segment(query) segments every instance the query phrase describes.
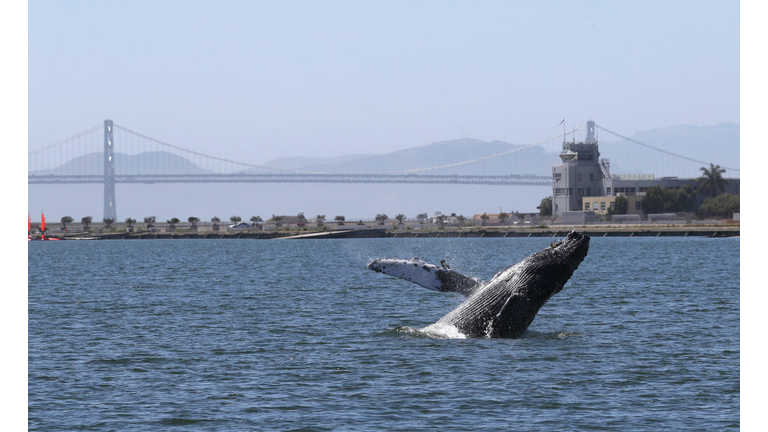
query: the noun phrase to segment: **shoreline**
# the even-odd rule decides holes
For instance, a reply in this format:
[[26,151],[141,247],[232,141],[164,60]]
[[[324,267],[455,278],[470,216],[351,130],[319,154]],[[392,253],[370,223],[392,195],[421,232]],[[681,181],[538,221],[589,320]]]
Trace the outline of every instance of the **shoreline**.
[[564,237],[572,230],[583,232],[592,237],[713,237],[718,238],[740,236],[740,226],[711,226],[707,227],[687,226],[651,226],[647,225],[627,226],[563,226],[516,228],[451,228],[439,229],[431,228],[411,230],[380,228],[297,232],[285,231],[194,232],[151,232],[129,233],[76,234],[65,236],[49,235],[48,237],[63,240],[136,240],[159,239],[315,239],[356,238],[457,238],[463,237],[478,238],[534,237]]

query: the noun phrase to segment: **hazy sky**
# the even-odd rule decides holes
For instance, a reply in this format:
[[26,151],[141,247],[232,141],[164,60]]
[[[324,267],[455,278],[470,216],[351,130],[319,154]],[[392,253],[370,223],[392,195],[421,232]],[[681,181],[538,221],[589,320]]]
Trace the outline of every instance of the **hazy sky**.
[[344,154],[380,153],[462,137],[525,143],[557,134],[562,117],[570,127],[591,120],[628,136],[639,130],[683,124],[706,125],[740,121],[739,78],[739,1],[461,1],[325,2],[191,1],[32,1],[28,3],[29,149],[34,149],[64,139],[110,118],[120,125],[180,146],[221,157],[259,164],[281,156],[332,156]]

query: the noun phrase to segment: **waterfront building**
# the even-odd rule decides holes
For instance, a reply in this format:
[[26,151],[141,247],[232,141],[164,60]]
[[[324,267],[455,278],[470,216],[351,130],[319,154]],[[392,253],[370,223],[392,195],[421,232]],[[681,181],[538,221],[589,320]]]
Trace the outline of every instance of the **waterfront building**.
[[[586,139],[582,142],[564,141],[560,156],[562,163],[553,165],[552,194],[552,211],[555,216],[562,217],[565,212],[593,212],[598,215],[605,215],[617,196],[624,195],[629,202],[628,213],[643,215],[642,200],[647,190],[655,186],[666,188],[679,188],[686,184],[696,189],[696,178],[686,178],[668,177],[656,178],[651,174],[615,175],[611,173],[609,159],[600,159],[600,156],[594,121],[589,120],[587,124]],[[728,178],[724,191],[734,194],[740,194],[740,178]],[[708,197],[700,194],[696,197],[700,204]]]

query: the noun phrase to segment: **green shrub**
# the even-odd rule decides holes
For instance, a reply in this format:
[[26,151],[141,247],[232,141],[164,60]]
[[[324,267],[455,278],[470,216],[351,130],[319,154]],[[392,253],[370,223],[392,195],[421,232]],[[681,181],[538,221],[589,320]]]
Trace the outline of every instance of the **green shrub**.
[[663,188],[655,186],[648,189],[645,196],[642,201],[643,210],[646,214],[661,213],[672,213],[692,211],[695,207],[696,203],[696,192],[687,184],[679,188]]
[[733,213],[740,212],[740,195],[734,195],[727,192],[712,198],[709,198],[703,202],[699,208],[698,215],[703,218],[712,217],[733,218]]

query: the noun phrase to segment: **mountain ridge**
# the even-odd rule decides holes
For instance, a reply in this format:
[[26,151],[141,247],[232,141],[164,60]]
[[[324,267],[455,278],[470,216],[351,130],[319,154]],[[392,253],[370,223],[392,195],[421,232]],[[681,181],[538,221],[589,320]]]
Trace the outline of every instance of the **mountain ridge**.
[[[400,171],[446,165],[489,156],[522,147],[523,145],[497,140],[488,142],[470,138],[442,141],[381,154],[367,155],[344,155],[331,158],[315,158],[308,164],[281,165],[278,159],[268,162],[270,167],[316,172],[337,173],[349,172],[366,173]],[[712,162],[724,166],[740,169],[740,125],[732,122],[723,122],[716,125],[706,126],[684,125],[662,127],[636,132],[629,138],[651,146],[694,159]],[[614,158],[614,162],[621,162],[622,158]],[[550,167],[543,167],[547,172]]]

